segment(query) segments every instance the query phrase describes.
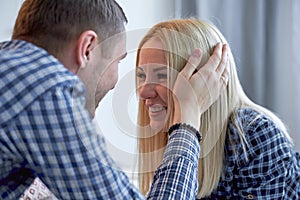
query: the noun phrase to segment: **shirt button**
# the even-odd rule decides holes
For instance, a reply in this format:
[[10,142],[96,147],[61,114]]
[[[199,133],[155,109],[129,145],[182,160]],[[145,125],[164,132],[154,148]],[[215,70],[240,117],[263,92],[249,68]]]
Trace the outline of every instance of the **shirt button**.
[[254,199],[254,195],[250,194],[248,194],[248,199]]

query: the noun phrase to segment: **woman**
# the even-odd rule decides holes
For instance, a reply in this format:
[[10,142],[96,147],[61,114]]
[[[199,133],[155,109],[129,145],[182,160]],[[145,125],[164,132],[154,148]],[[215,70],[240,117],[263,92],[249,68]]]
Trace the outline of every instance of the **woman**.
[[[220,97],[206,112],[201,115],[199,131],[204,135],[201,144],[201,153],[199,161],[198,177],[199,185],[197,198],[229,199],[236,198],[249,198],[274,199],[279,198],[300,199],[300,154],[294,151],[292,141],[283,123],[273,113],[251,101],[244,92],[239,81],[233,56],[229,52],[229,78],[226,90],[222,93]],[[183,19],[163,22],[156,25],[149,31],[140,43],[137,55],[137,91],[140,99],[138,120],[140,137],[138,142],[139,154],[139,185],[142,192],[147,193],[153,177],[153,172],[160,163],[164,148],[168,139],[166,132],[174,117],[174,103],[171,97],[173,85],[176,75],[185,65],[192,50],[198,47],[202,50],[203,56],[199,68],[207,61],[213,49],[217,42],[228,43],[218,29],[211,24],[195,19]]]

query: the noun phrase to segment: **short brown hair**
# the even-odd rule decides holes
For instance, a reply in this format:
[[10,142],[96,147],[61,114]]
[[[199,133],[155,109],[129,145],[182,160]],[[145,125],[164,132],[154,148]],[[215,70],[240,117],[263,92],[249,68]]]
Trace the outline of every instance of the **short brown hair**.
[[12,39],[25,39],[47,50],[55,51],[56,52],[68,42],[79,37],[80,34],[86,30],[94,30],[100,38],[100,42],[115,34],[122,32],[124,29],[124,24],[127,23],[127,19],[121,7],[113,0],[25,0],[19,12],[14,28]]

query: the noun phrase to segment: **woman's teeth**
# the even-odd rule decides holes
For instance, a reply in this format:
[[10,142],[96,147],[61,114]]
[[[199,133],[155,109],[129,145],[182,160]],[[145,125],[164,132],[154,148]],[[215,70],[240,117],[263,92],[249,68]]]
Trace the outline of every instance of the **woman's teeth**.
[[166,109],[165,107],[161,106],[151,106],[153,107],[149,107],[149,109],[152,113],[159,112]]

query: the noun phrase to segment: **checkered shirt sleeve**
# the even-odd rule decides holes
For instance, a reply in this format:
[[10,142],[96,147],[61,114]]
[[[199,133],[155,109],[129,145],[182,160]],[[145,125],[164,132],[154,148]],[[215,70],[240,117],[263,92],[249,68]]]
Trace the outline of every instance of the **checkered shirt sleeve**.
[[[162,163],[154,175],[154,180],[161,180],[159,181],[154,181],[148,195],[148,199],[195,199],[197,194],[198,188],[198,161],[200,153],[200,147],[195,148],[195,145],[190,146],[192,140],[194,144],[199,143],[197,139],[191,132],[190,134],[188,129],[179,128],[179,129],[174,130],[170,136],[169,140],[163,159]],[[163,193],[160,191],[166,191]]]

